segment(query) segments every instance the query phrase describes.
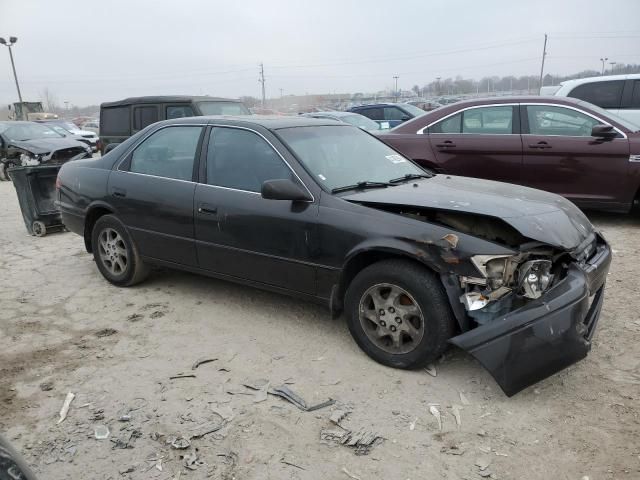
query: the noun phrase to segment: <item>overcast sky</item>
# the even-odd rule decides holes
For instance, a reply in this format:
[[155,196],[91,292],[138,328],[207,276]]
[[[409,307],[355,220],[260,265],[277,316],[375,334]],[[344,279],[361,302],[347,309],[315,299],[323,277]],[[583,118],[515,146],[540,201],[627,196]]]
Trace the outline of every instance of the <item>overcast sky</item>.
[[[312,93],[372,92],[393,86],[393,75],[399,75],[399,87],[407,89],[416,84],[423,85],[438,77],[458,76],[476,78],[491,74],[538,75],[544,33],[549,33],[548,53],[545,73],[566,74],[589,68],[600,69],[600,56],[627,63],[640,63],[640,0],[507,0],[458,1],[406,0],[384,1],[326,0],[252,0],[232,1],[202,0],[0,0],[0,37],[19,37],[13,53],[24,100],[40,100],[42,90],[48,86],[61,104],[65,101],[81,106],[138,95],[159,94],[204,94],[233,97],[248,95],[259,97],[258,64],[264,62],[267,96]],[[6,47],[0,48],[0,104],[18,101]]]

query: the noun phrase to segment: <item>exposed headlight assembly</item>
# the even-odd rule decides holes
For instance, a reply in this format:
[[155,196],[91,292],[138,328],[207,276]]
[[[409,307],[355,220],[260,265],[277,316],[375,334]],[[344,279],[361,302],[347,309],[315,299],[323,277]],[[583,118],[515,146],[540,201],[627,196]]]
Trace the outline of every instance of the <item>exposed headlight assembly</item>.
[[531,260],[523,263],[519,268],[518,285],[521,295],[527,298],[536,299],[540,297],[549,286],[553,278],[553,274],[551,274],[552,262],[548,260]]

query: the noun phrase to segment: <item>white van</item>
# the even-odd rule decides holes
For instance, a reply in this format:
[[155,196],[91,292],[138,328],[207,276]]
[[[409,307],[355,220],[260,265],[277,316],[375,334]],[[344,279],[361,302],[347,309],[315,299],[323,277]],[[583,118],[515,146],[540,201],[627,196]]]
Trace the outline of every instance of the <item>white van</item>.
[[557,96],[574,97],[592,103],[632,122],[640,126],[640,74],[630,74],[628,75],[614,75],[585,78],[566,81],[561,83],[559,89],[553,94]]

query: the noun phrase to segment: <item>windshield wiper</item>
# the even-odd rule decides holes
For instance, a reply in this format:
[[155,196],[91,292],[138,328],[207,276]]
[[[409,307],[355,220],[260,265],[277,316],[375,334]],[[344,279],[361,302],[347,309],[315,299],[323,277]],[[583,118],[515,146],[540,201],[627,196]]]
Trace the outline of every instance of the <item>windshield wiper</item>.
[[425,173],[424,174],[420,174],[410,173],[411,174],[406,174],[402,177],[397,178],[389,180],[388,184],[389,183],[392,184],[401,183],[399,182],[410,180],[422,178],[430,178],[433,176]]
[[336,193],[349,190],[356,189],[379,188],[387,188],[390,184],[385,182],[367,181],[360,181],[355,184],[333,188],[330,193]]

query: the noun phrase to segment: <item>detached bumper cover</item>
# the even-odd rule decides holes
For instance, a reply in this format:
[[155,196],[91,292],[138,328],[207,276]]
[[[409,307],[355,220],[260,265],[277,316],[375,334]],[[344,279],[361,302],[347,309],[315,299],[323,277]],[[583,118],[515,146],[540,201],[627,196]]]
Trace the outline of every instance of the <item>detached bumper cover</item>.
[[539,299],[492,322],[450,339],[451,343],[473,355],[491,374],[506,394],[510,396],[584,358],[591,348],[591,339],[594,333],[602,307],[605,281],[611,261],[611,249],[603,240],[597,247],[595,254],[585,264],[572,264],[565,278]]

